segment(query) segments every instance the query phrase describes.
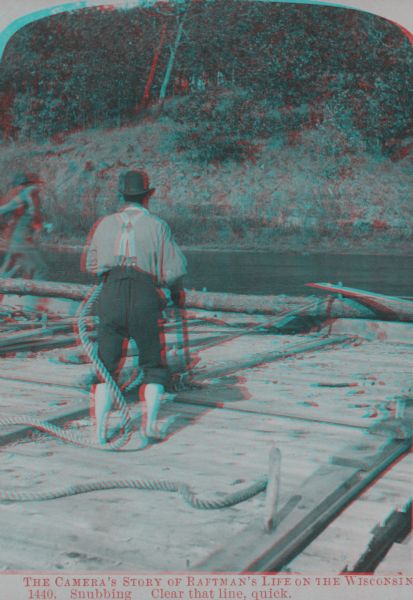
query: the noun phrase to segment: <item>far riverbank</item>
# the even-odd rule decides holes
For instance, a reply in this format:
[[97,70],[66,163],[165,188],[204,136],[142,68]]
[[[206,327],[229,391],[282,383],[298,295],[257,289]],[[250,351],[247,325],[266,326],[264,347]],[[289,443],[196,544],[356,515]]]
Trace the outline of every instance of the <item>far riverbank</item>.
[[[205,249],[199,248],[185,248],[188,264],[188,275],[185,282],[186,288],[233,293],[276,294],[304,295],[311,292],[304,284],[314,281],[336,283],[395,296],[413,296],[413,256],[400,255],[336,254],[327,252],[302,254],[267,251]],[[49,268],[48,280],[89,283],[94,279],[80,271],[81,248],[73,246],[52,251],[45,246],[43,250],[43,256]]]

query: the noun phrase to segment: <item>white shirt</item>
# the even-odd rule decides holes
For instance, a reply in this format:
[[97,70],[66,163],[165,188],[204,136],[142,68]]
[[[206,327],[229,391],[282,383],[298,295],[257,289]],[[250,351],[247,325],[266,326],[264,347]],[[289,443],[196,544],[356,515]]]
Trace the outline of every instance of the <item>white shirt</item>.
[[172,233],[166,222],[151,213],[143,207],[137,205],[127,207],[120,211],[102,218],[91,231],[83,256],[85,269],[89,272],[100,275],[116,266],[132,266],[153,276],[159,285],[168,285],[187,273],[187,264],[186,259],[173,237]]

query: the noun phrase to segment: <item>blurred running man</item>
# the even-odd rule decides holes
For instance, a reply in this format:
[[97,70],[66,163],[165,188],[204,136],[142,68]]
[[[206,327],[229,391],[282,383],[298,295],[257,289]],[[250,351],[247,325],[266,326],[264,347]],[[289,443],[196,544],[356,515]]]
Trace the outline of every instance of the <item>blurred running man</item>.
[[0,221],[7,221],[7,226],[10,230],[6,235],[6,252],[0,270],[0,276],[7,277],[20,276],[26,278],[40,279],[45,276],[47,269],[38,249],[38,240],[39,234],[42,229],[42,222],[40,208],[41,187],[44,182],[35,174],[30,173],[16,176],[12,189],[3,198],[0,207]]

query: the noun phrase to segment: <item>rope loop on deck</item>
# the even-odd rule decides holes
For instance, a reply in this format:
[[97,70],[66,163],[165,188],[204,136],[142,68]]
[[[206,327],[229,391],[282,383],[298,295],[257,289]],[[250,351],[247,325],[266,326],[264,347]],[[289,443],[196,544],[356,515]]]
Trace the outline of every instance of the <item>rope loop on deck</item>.
[[[60,488],[42,491],[0,490],[0,501],[8,502],[23,502],[48,500],[101,490],[130,488],[140,490],[174,492],[178,493],[186,503],[194,509],[207,510],[213,510],[226,508],[236,505],[253,497],[265,490],[267,485],[267,478],[262,478],[240,490],[220,497],[200,498],[187,483],[164,480],[106,480],[75,484]],[[119,410],[121,419],[119,438],[104,444],[94,443],[77,432],[71,432],[42,419],[32,418],[28,416],[6,417],[0,419],[0,426],[26,425],[64,441],[75,445],[103,450],[119,451],[129,442],[132,434],[132,422],[131,415],[121,390],[99,358],[96,347],[88,335],[86,320],[90,313],[91,307],[98,298],[103,286],[102,283],[93,289],[89,296],[81,304],[78,320],[78,329],[80,340],[85,351],[95,367],[97,375],[107,383],[112,394],[114,406]],[[133,450],[140,450],[147,446],[148,440],[140,434],[140,444]],[[125,389],[130,389],[136,384],[134,382]]]
[[[103,286],[103,282],[93,288],[90,294],[82,303],[79,310],[78,323],[79,338],[86,353],[96,369],[96,373],[107,383],[112,394],[114,406],[120,411],[120,425],[117,429],[119,435],[116,440],[111,440],[104,444],[94,442],[77,431],[72,432],[44,420],[25,416],[0,418],[0,425],[8,426],[13,425],[23,425],[32,427],[68,443],[80,446],[107,451],[120,451],[129,443],[133,432],[131,415],[121,390],[98,356],[96,346],[89,337],[87,330],[87,320],[93,304],[98,298]],[[148,439],[136,431],[138,442],[132,450],[143,450],[148,444]]]

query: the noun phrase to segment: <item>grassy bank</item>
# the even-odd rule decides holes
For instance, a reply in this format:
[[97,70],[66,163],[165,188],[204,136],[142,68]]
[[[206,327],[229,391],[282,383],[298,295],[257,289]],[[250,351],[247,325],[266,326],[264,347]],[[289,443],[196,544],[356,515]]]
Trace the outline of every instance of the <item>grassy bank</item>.
[[181,125],[165,113],[159,119],[149,116],[139,124],[112,130],[89,130],[64,136],[42,144],[7,144],[0,155],[0,168],[4,174],[0,186],[2,195],[8,190],[17,171],[37,171],[46,182],[42,209],[45,222],[52,224],[49,232],[42,235],[48,244],[81,245],[95,220],[118,207],[117,184],[119,172],[129,168],[146,168],[157,191],[152,201],[152,209],[170,223],[180,244],[193,247],[244,249],[271,249],[292,252],[333,252],[410,253],[413,241],[412,158],[408,156],[398,161],[368,151],[354,132],[346,135],[328,124],[298,132],[292,140],[274,136],[249,142],[250,154],[241,161],[206,162],[194,156],[190,149],[180,149]]

